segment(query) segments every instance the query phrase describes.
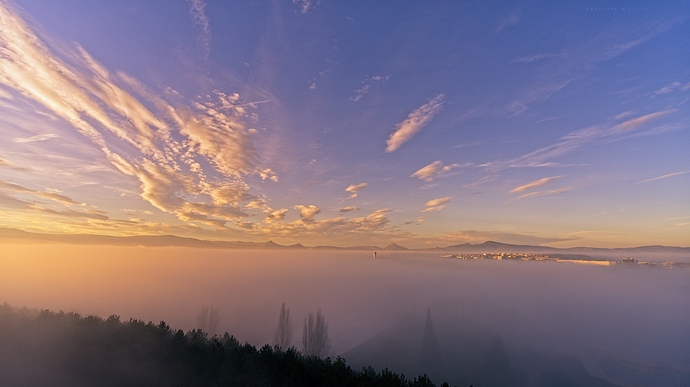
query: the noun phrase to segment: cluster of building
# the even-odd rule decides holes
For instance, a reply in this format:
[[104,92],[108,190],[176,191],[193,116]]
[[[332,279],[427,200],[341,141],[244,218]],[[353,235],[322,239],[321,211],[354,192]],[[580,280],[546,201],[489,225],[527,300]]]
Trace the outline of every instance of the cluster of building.
[[660,262],[642,261],[632,258],[625,258],[618,260],[577,259],[551,256],[546,254],[530,253],[507,253],[502,252],[498,253],[484,253],[462,254],[447,254],[440,256],[443,258],[449,258],[467,260],[503,260],[526,261],[548,261],[562,263],[568,263],[607,266],[621,265],[626,266],[635,266],[640,265],[652,267],[662,267],[667,268],[682,267],[686,267],[690,268],[690,263],[674,262]]
[[443,258],[450,258],[468,260],[481,260],[485,259],[502,260],[511,260],[534,261],[557,261],[560,259],[543,254],[521,253],[504,253],[486,253],[464,254],[456,254],[458,255],[450,254],[442,255]]

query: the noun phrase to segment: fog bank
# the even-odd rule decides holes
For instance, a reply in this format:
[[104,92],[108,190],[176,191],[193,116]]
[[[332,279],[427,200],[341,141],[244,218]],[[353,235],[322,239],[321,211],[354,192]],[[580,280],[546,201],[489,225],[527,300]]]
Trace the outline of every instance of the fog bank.
[[515,365],[526,359],[524,353],[546,353],[578,358],[591,374],[606,374],[596,356],[616,356],[668,366],[690,364],[690,270],[615,266],[605,267],[547,262],[470,261],[439,258],[438,254],[380,252],[375,260],[370,252],[268,251],[230,251],[183,248],[145,248],[77,246],[0,246],[0,302],[34,308],[71,311],[105,317],[112,314],[157,322],[163,320],[175,328],[194,329],[200,307],[212,304],[219,309],[218,333],[226,331],[256,346],[272,343],[282,302],[290,309],[295,330],[292,344],[300,349],[302,320],[320,308],[329,326],[332,355],[349,354],[366,360],[366,348],[380,338],[406,334],[408,342],[423,342],[425,317],[429,310],[442,353],[450,353],[453,347],[464,347],[482,357],[492,338],[499,334]]

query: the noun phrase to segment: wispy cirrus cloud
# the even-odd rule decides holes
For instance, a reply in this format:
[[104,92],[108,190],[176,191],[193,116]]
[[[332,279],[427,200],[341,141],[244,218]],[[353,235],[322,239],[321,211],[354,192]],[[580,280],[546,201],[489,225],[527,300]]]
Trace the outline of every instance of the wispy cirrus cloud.
[[[493,174],[509,168],[528,168],[561,166],[555,160],[592,142],[626,134],[648,123],[669,115],[677,111],[676,109],[667,109],[633,118],[617,125],[611,122],[588,127],[571,132],[562,137],[552,144],[511,160],[498,160],[485,163],[479,166]],[[626,117],[632,114],[626,113],[622,116]]]
[[368,184],[363,182],[363,183],[356,184],[352,184],[345,189],[346,191],[352,193],[349,197],[349,199],[357,198],[358,196],[358,192],[366,187]]
[[28,143],[33,142],[44,141],[55,138],[58,138],[59,136],[55,134],[42,134],[24,138],[14,138],[12,141],[16,143]]
[[355,95],[349,98],[349,100],[356,102],[362,99],[365,95],[369,93],[374,83],[384,83],[389,79],[389,75],[384,76],[380,75],[373,76],[367,77],[361,82],[361,88],[354,90]]
[[440,94],[435,97],[408,115],[408,118],[396,125],[396,129],[390,136],[386,142],[387,146],[385,151],[389,153],[393,152],[400,148],[403,144],[410,140],[414,135],[427,125],[442,109],[444,101],[444,94]]
[[517,186],[508,193],[518,193],[531,190],[545,185],[552,181],[562,177],[563,176],[554,176],[552,177],[544,178],[532,181],[528,183]]
[[425,181],[430,182],[436,179],[445,177],[449,175],[450,171],[459,167],[473,165],[471,164],[462,164],[453,163],[455,164],[445,165],[442,161],[438,160],[413,173],[410,177],[414,177]]
[[506,29],[512,27],[513,27],[518,24],[521,19],[521,16],[519,12],[515,11],[509,15],[501,19],[498,27],[496,31],[496,33],[500,33]]
[[545,196],[549,196],[562,194],[570,191],[570,189],[568,188],[562,188],[564,189],[560,189],[545,191],[538,191],[525,194],[518,196],[514,201],[523,199],[530,198]]
[[120,172],[139,181],[141,197],[163,211],[176,215],[180,220],[192,224],[205,224],[223,228],[227,222],[248,216],[242,204],[263,199],[251,193],[244,177],[258,174],[265,180],[275,180],[273,171],[261,165],[253,140],[256,131],[247,125],[256,116],[247,112],[253,106],[242,101],[236,93],[225,94],[219,91],[189,104],[180,103],[172,104],[150,92],[133,78],[121,73],[113,74],[81,48],[62,47],[54,53],[21,17],[16,11],[4,3],[0,3],[0,47],[4,48],[0,61],[0,84],[37,103],[67,122],[78,132],[90,140]]
[[574,78],[567,79],[558,79],[543,83],[523,92],[519,97],[510,102],[504,107],[503,112],[509,115],[516,116],[521,114],[528,110],[533,105],[546,101],[553,95],[568,85],[576,79]]
[[665,85],[661,88],[653,93],[653,95],[659,95],[668,94],[672,92],[678,88],[680,85],[681,87],[681,82],[675,81],[673,82]]
[[514,60],[510,61],[510,63],[529,63],[537,61],[544,59],[554,58],[559,56],[559,54],[547,53],[543,53],[541,54],[529,55],[514,59]]
[[665,32],[682,19],[677,19],[671,22],[647,24],[626,33],[612,33],[594,38],[578,47],[567,48],[555,53],[545,54],[539,54],[518,58],[512,62],[527,63],[547,58],[558,58],[558,66],[552,66],[540,74],[539,81],[523,89],[499,110],[500,113],[512,116],[519,116],[526,112],[533,106],[546,101],[572,83],[597,68],[598,64],[612,59],[648,41]]
[[660,176],[653,178],[648,179],[635,183],[634,185],[647,183],[660,180],[669,178],[685,174],[690,173],[690,171],[683,171],[679,172],[671,173]]
[[202,59],[207,60],[210,54],[211,48],[211,38],[210,23],[205,11],[207,5],[204,0],[187,0],[190,7],[190,15],[194,23],[201,30],[198,37],[202,50]]
[[0,180],[0,189],[21,193],[25,193],[30,194],[35,196],[52,200],[68,206],[79,205],[79,203],[75,201],[70,198],[60,194],[56,192],[46,191],[45,192],[41,191],[33,190],[19,185],[15,183],[3,180]]
[[1,157],[0,158],[0,167],[4,167],[20,171],[25,171],[28,169],[20,167],[19,167],[11,163],[5,159]]
[[615,132],[620,132],[633,130],[645,124],[658,119],[669,115],[677,111],[676,109],[669,109],[653,113],[652,113],[628,120],[615,126],[610,129]]
[[[44,215],[75,219],[79,218],[84,219],[93,219],[103,221],[110,221],[111,219],[105,212],[90,208],[73,209],[73,205],[81,207],[79,203],[68,197],[55,192],[33,190],[12,182],[0,180],[0,207],[12,210],[18,210],[24,212],[28,211],[36,215],[40,214]],[[26,196],[50,200],[59,207],[47,205],[39,200],[22,198]]]
[[301,13],[304,14],[314,7],[320,2],[318,0],[315,5],[313,0],[292,0],[292,3],[298,6],[300,10]]
[[430,200],[426,202],[426,208],[420,212],[428,212],[439,211],[446,207],[444,206],[447,204],[451,201],[452,197],[446,197],[442,198],[439,198]]

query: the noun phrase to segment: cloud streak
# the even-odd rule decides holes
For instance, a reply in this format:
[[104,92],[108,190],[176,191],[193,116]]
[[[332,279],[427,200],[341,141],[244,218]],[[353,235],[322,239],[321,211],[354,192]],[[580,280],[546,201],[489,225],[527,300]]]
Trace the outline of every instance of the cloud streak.
[[390,136],[386,142],[387,146],[385,151],[390,154],[400,148],[403,144],[407,142],[417,133],[427,125],[442,109],[444,101],[444,94],[440,94],[418,108],[408,115],[408,118],[396,125],[395,131]]
[[79,203],[75,201],[68,197],[59,194],[55,192],[44,192],[30,189],[19,185],[15,183],[3,180],[0,180],[0,189],[21,193],[25,193],[30,194],[43,198],[52,200],[58,202],[62,204],[71,206],[74,205],[79,205]]
[[533,181],[516,187],[512,189],[509,193],[518,193],[531,190],[545,185],[552,181],[562,177],[563,176],[554,176],[552,177],[544,178]]
[[[553,161],[596,140],[601,140],[631,132],[641,126],[655,120],[674,113],[676,109],[668,109],[652,113],[628,120],[622,123],[614,125],[610,122],[606,124],[595,125],[571,132],[562,137],[552,144],[511,160],[501,160],[489,162],[479,166],[492,173],[511,168],[527,168],[560,166],[561,165]],[[625,116],[630,115],[626,111]]]
[[190,8],[190,15],[196,26],[201,30],[198,39],[202,48],[202,59],[207,60],[210,54],[211,48],[211,41],[210,22],[205,12],[206,4],[203,0],[188,0]]
[[442,161],[438,160],[424,167],[413,173],[410,177],[414,177],[425,181],[430,182],[436,179],[446,177],[449,175],[449,172],[456,168],[469,165],[470,164],[461,165],[456,163],[448,165],[444,165]]
[[450,202],[452,198],[450,197],[446,197],[442,198],[439,198],[430,200],[426,202],[426,209],[425,209],[421,211],[422,213],[427,212],[439,211],[445,208],[445,205],[449,203]]
[[621,132],[630,131],[635,129],[647,123],[669,115],[675,112],[675,109],[668,109],[638,117],[634,119],[628,120],[613,127],[611,130],[615,132]]
[[651,182],[669,178],[685,174],[690,173],[690,171],[681,171],[683,172],[678,172],[667,174],[653,178],[641,181],[634,184],[635,185],[639,184],[643,184]]
[[525,194],[518,196],[514,201],[528,198],[532,198],[544,196],[549,196],[561,194],[562,194],[567,192],[571,190],[567,188],[562,188],[564,189],[560,189],[545,191],[538,191]]
[[41,135],[37,135],[26,138],[15,138],[14,137],[13,142],[18,143],[24,143],[37,142],[49,140],[49,139],[58,138],[59,136],[55,134],[43,134]]

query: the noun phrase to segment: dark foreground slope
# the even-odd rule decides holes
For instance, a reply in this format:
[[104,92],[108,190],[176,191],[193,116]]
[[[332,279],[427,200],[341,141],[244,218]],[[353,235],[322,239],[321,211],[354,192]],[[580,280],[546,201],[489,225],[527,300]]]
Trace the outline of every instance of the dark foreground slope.
[[210,338],[200,330],[187,332],[172,330],[166,323],[154,324],[137,320],[121,321],[116,315],[104,320],[93,316],[83,317],[74,313],[20,310],[3,303],[0,307],[0,385],[5,386],[292,386],[434,386],[425,375],[411,381],[387,370],[377,373],[371,367],[356,372],[340,358],[334,360],[305,357],[293,349],[285,351],[267,345],[258,350],[254,346],[240,343],[231,335]]

